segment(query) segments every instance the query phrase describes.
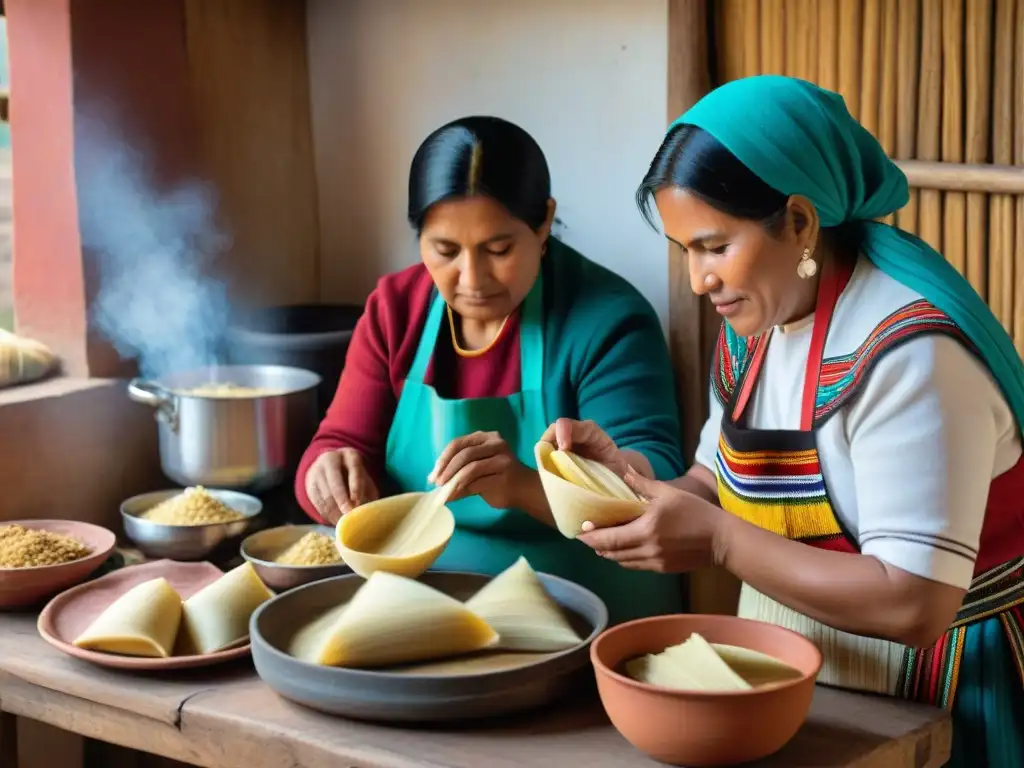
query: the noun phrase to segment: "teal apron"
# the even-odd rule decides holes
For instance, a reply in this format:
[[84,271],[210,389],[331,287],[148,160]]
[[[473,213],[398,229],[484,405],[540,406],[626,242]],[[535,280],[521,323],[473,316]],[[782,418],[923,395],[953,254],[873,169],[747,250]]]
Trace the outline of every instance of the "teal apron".
[[[497,431],[524,465],[536,470],[533,447],[548,426],[542,394],[544,347],[542,314],[543,288],[540,274],[522,306],[520,347],[522,392],[504,398],[444,399],[424,381],[445,312],[444,298],[435,294],[413,363],[401,393],[387,443],[385,468],[402,493],[429,490],[427,479],[438,456],[453,439],[478,431]],[[465,571],[496,575],[514,563],[519,556],[525,556],[534,569],[567,578],[593,591],[605,602],[612,622],[683,610],[681,580],[676,576],[628,570],[598,556],[583,543],[570,539],[518,509],[495,509],[477,495],[449,503],[456,520],[456,532],[433,569]]]

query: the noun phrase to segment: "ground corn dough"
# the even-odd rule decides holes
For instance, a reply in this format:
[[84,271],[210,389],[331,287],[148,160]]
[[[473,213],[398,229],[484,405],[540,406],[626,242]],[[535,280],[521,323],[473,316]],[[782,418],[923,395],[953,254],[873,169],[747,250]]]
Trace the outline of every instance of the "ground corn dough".
[[81,559],[91,554],[91,549],[75,539],[48,531],[28,529],[16,524],[0,526],[0,568],[25,568],[65,564]]
[[233,522],[245,519],[244,515],[232,509],[214,497],[201,486],[187,488],[181,493],[161,503],[141,514],[142,519],[167,525],[188,526]]
[[341,559],[333,538],[311,530],[274,559],[275,563],[284,565],[301,566],[330,565],[340,563]]
[[234,399],[257,398],[273,396],[280,394],[278,391],[266,388],[251,387],[229,383],[209,383],[187,389],[179,390],[179,394],[190,396],[218,399]]

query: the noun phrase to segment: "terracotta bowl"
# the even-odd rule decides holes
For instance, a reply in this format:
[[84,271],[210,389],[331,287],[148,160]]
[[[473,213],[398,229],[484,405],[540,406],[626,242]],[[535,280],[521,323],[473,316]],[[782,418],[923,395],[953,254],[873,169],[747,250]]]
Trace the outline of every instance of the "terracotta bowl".
[[85,522],[57,520],[24,520],[3,522],[0,526],[16,524],[28,529],[44,530],[74,538],[91,549],[91,554],[79,560],[59,565],[24,568],[0,568],[0,608],[18,608],[33,605],[83,581],[103,564],[116,544],[115,534],[105,528]]
[[[700,766],[733,765],[763,758],[781,749],[798,731],[808,714],[822,657],[815,645],[797,633],[765,623],[728,616],[698,615],[669,615],[636,620],[607,629],[592,644],[591,653],[601,701],[613,725],[634,747],[655,759],[673,765]],[[717,693],[670,690],[641,683],[624,675],[623,663],[648,653],[656,653],[686,640],[694,631],[710,642],[744,647],[773,656],[802,672],[802,677],[749,690]]]

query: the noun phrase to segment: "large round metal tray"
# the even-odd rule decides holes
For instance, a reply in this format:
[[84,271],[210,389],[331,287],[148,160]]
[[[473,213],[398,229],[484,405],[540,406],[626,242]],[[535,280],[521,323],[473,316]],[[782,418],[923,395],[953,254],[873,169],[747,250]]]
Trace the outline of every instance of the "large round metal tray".
[[[446,661],[378,671],[325,667],[301,661],[285,653],[294,634],[308,623],[349,600],[365,581],[353,573],[302,586],[265,602],[252,616],[250,628],[253,661],[258,674],[268,686],[289,700],[326,713],[367,720],[399,722],[440,722],[484,718],[526,710],[549,702],[589,677],[589,645],[608,624],[607,608],[594,593],[564,579],[541,573],[538,577],[584,639],[577,647],[549,654],[482,653]],[[427,571],[419,580],[460,600],[466,600],[492,578],[474,573]]]

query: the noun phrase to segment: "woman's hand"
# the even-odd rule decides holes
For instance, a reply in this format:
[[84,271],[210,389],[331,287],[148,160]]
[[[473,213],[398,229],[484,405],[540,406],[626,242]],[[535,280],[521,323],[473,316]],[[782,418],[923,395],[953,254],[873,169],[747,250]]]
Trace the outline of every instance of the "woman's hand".
[[681,573],[720,563],[724,555],[723,516],[727,514],[720,508],[692,494],[665,483],[646,479],[631,469],[625,473],[625,481],[649,502],[644,513],[630,523],[596,530],[591,523],[584,523],[585,532],[577,537],[603,557],[614,560],[626,568],[667,573]]
[[321,517],[332,525],[352,508],[379,498],[379,491],[372,477],[366,468],[361,454],[349,448],[322,453],[311,466],[306,475],[305,484],[307,495]]
[[526,493],[532,484],[539,484],[539,479],[534,471],[522,464],[498,432],[475,432],[455,439],[444,449],[427,479],[439,486],[458,475],[450,500],[477,495],[494,508],[520,508]]
[[560,418],[546,430],[541,440],[554,444],[559,450],[572,452],[605,465],[621,477],[631,468],[640,475],[646,478],[654,478],[654,473],[649,461],[644,455],[636,451],[619,449],[613,440],[594,421],[580,421],[564,418]]
[[564,418],[560,418],[546,430],[541,440],[555,445],[557,449],[572,452],[606,465],[622,477],[630,465],[624,452],[619,449],[611,438],[594,421],[580,421]]

